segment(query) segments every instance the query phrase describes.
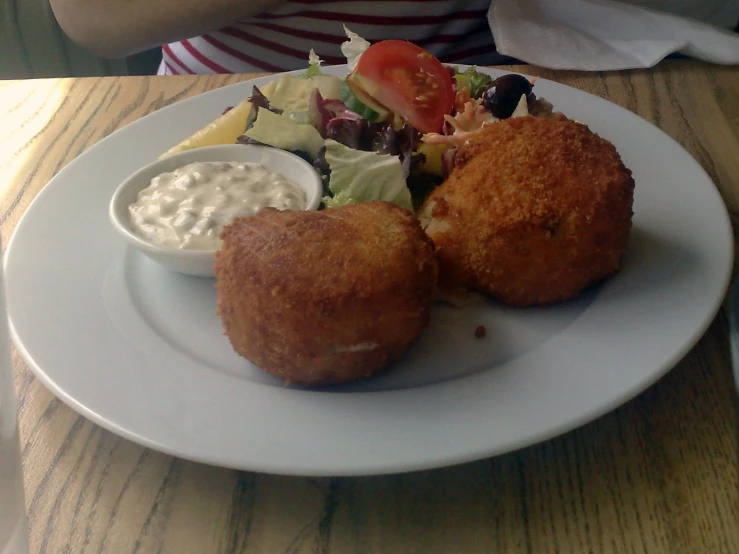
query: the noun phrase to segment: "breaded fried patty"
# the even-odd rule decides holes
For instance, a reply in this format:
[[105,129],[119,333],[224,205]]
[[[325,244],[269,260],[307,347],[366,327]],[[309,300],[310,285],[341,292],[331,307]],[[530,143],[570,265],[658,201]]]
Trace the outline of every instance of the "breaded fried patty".
[[411,212],[390,203],[366,202],[314,212],[281,211],[266,209],[251,217],[237,219],[222,232],[223,246],[216,254],[215,271],[217,279],[218,311],[226,333],[235,351],[265,370],[289,382],[307,385],[341,383],[370,376],[399,358],[429,323],[429,308],[435,294],[438,271],[432,244]]
[[438,286],[452,295],[460,289],[471,289],[519,306],[551,303],[571,298],[588,286],[618,272],[631,227],[634,181],[612,144],[593,133],[584,125],[559,116],[549,119],[528,117],[505,120],[488,126],[461,148],[451,176],[427,198],[419,214],[424,228],[435,244],[440,273]]

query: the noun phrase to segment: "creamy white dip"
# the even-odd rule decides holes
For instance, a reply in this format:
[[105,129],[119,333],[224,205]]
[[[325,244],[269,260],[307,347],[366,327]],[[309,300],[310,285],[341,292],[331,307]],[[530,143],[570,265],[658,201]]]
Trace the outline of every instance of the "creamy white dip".
[[183,249],[218,249],[221,245],[220,234],[223,227],[236,217],[253,215],[263,208],[271,207],[283,210],[304,210],[307,204],[305,193],[295,182],[256,163],[224,162],[196,162],[154,177],[150,185],[139,193],[137,201],[129,206],[130,223],[134,231],[146,239],[158,245]]

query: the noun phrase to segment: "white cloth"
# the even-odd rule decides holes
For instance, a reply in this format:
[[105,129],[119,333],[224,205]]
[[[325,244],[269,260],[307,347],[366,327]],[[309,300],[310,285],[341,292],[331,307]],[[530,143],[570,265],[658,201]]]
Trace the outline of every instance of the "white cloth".
[[614,70],[651,67],[668,55],[676,52],[703,60],[721,64],[739,64],[739,34],[694,19],[633,5],[637,3],[652,6],[668,5],[676,13],[698,17],[733,28],[739,18],[739,2],[723,0],[659,2],[655,0],[626,0],[630,3],[607,0],[494,0],[487,14],[498,52],[535,65],[555,69],[594,70]]

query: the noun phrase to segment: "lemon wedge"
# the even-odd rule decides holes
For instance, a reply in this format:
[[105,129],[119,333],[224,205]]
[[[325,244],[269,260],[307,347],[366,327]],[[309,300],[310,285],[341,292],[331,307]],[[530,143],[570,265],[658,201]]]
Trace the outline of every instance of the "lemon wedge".
[[[231,109],[166,152],[161,157],[166,156],[191,149],[208,146],[236,143],[237,138],[246,132],[246,123],[252,108],[252,105],[247,97]],[[274,80],[259,90],[268,98],[273,94],[276,86]]]

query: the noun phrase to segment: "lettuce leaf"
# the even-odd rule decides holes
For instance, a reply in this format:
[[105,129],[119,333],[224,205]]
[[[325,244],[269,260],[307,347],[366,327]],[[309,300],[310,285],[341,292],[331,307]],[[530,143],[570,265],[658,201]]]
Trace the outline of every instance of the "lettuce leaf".
[[269,97],[270,105],[284,112],[301,112],[309,110],[310,97],[314,89],[318,89],[324,99],[339,99],[342,80],[337,77],[329,75],[318,74],[309,78],[287,75],[283,75],[277,83],[275,90]]
[[492,85],[493,79],[491,76],[477,71],[476,66],[472,66],[463,72],[460,72],[457,67],[454,67],[456,84],[456,91],[467,88],[471,97],[476,99],[480,98],[485,91]]
[[297,123],[291,119],[289,113],[277,114],[266,109],[260,109],[252,127],[246,131],[245,136],[260,143],[286,150],[306,152],[314,161],[318,156],[319,152],[323,146],[323,139],[318,131],[311,125]]
[[325,158],[331,171],[328,186],[334,197],[325,196],[323,201],[327,208],[364,201],[390,201],[413,212],[413,207],[411,198],[399,157],[352,149],[329,138],[325,143]]
[[342,53],[347,59],[347,64],[350,72],[354,70],[360,57],[369,47],[370,43],[355,33],[351,31],[344,24],[344,30],[349,40],[341,44],[341,49]]
[[312,48],[309,53],[309,66],[304,75],[307,78],[311,78],[322,74],[320,67],[322,63],[322,61]]

